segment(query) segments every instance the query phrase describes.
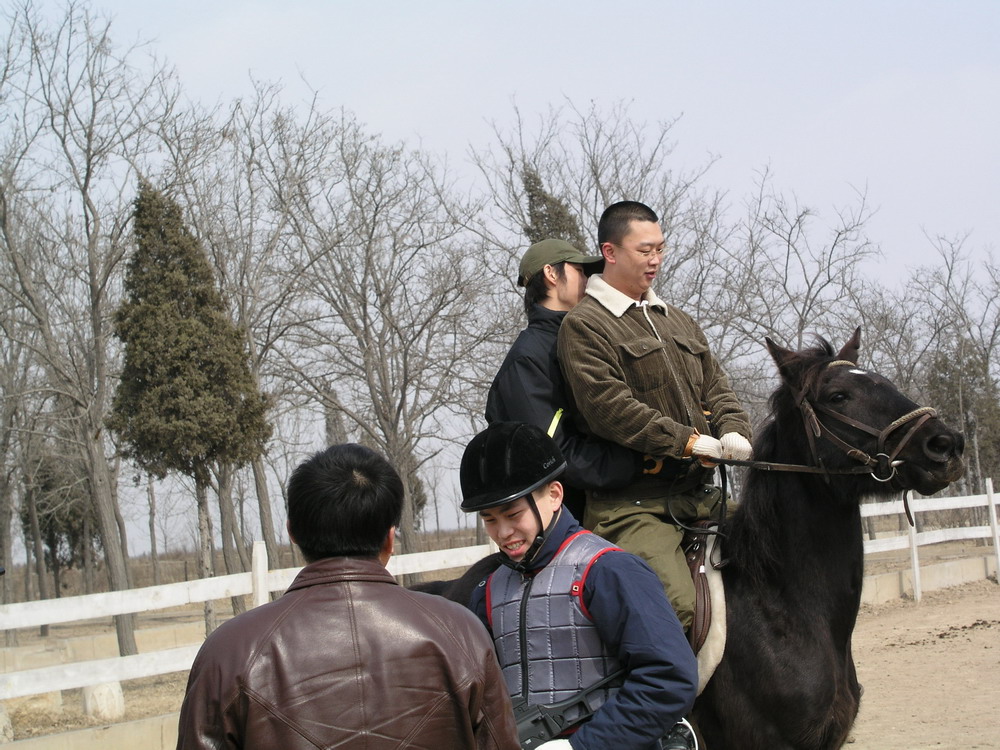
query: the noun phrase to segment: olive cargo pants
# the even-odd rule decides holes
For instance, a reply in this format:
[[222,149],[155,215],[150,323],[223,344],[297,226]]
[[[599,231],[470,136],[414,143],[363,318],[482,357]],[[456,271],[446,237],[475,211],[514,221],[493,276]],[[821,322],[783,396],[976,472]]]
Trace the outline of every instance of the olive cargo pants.
[[711,518],[717,515],[721,492],[720,488],[713,485],[700,485],[687,491],[656,498],[645,498],[633,500],[597,500],[588,498],[584,515],[584,526],[598,535],[645,560],[661,580],[668,598],[685,630],[689,630],[693,621],[695,601],[694,586],[681,544],[684,532],[674,524],[673,517],[683,523]]

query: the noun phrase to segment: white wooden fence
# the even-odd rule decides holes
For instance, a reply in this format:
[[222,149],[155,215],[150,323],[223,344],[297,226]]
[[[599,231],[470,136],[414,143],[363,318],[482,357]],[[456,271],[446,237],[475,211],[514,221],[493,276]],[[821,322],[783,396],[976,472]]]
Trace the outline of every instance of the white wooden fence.
[[[987,493],[982,495],[958,497],[926,498],[914,499],[909,492],[909,505],[915,519],[917,513],[987,506],[989,525],[985,526],[948,528],[919,532],[913,527],[908,527],[908,534],[864,541],[865,554],[909,548],[910,552],[914,597],[917,602],[922,597],[920,577],[919,546],[944,542],[983,538],[992,538],[993,548],[997,561],[997,573],[1000,578],[1000,535],[998,531],[997,502],[991,478],[987,478],[985,482]],[[891,502],[861,505],[862,517],[879,516],[904,513],[903,500]]]
[[[0,605],[0,630],[23,628],[160,609],[250,594],[255,606],[267,601],[271,592],[287,589],[299,568],[268,570],[266,553],[262,541],[254,544],[252,572],[131,590],[13,604]],[[131,656],[94,660],[0,674],[0,700],[188,670],[200,645],[191,645]],[[1000,536],[998,532],[996,503],[991,480],[986,480],[988,494],[953,498],[909,499],[913,513],[987,506],[990,526],[950,528],[917,533],[911,528],[908,534],[866,541],[864,547],[866,553],[910,548],[915,598],[920,599],[919,546],[946,541],[991,538],[1000,572]],[[388,569],[395,575],[433,571],[468,566],[496,549],[492,544],[396,556],[389,561]],[[892,515],[904,513],[901,501],[862,505],[862,517]]]
[[[129,590],[38,601],[0,605],[0,630],[34,627],[136,612],[144,612],[250,594],[254,606],[267,602],[270,592],[285,590],[301,568],[268,570],[266,551],[263,542],[255,542],[253,549],[251,572]],[[0,674],[0,700],[54,691],[70,689],[188,670],[200,645],[191,645],[129,656],[86,661]],[[386,567],[395,575],[434,571],[468,566],[497,549],[487,544],[460,548],[393,556]]]

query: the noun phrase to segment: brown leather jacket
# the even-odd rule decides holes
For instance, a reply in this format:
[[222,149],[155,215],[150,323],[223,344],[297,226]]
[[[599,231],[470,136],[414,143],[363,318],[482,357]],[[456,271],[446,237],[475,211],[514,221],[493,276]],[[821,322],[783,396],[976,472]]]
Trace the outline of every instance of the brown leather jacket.
[[511,705],[488,633],[471,611],[440,597],[411,591],[399,586],[378,560],[340,557],[321,560],[304,567],[281,599],[261,606],[224,623],[205,641],[192,667],[179,722],[178,748],[262,748],[286,750],[339,747],[372,750],[451,750],[455,748],[519,750]]

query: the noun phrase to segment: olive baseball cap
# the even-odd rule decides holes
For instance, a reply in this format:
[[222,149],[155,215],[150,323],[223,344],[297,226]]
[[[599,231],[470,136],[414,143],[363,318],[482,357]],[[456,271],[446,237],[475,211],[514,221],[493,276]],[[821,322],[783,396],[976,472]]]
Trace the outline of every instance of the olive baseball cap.
[[549,238],[536,243],[530,246],[522,258],[519,268],[518,286],[524,286],[530,278],[546,265],[552,265],[562,262],[568,262],[581,265],[588,276],[602,271],[604,264],[604,259],[602,255],[586,256],[571,244],[563,240]]

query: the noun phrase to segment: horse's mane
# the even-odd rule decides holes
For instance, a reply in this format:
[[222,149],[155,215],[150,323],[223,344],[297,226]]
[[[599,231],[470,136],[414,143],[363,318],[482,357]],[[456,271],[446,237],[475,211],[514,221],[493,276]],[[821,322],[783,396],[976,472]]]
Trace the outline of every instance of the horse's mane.
[[[781,502],[778,486],[782,478],[778,472],[748,470],[738,510],[729,523],[728,542],[724,544],[724,554],[746,576],[755,580],[767,578],[775,569],[779,561],[780,529],[776,503]],[[753,456],[755,460],[782,463],[807,463],[805,431],[792,389],[784,377],[769,399],[770,413],[755,431]],[[826,364],[837,359],[834,350],[826,340],[818,337],[816,346],[801,351],[795,365],[795,378],[808,390]]]

